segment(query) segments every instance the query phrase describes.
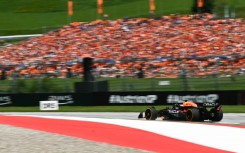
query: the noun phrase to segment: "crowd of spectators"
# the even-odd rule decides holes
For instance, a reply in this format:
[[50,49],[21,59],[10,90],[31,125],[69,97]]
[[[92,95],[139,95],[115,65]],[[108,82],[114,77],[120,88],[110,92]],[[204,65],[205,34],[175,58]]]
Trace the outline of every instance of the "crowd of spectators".
[[217,19],[211,14],[199,14],[197,15],[177,15],[163,16],[157,19],[145,18],[141,18],[110,20],[98,20],[91,22],[75,22],[60,29],[48,33],[42,36],[37,37],[12,45],[10,45],[0,48],[0,69],[5,67],[6,75],[11,76],[38,77],[44,74],[54,77],[66,77],[68,71],[72,73],[72,76],[82,76],[83,68],[81,64],[84,57],[91,57],[94,59],[93,70],[98,76],[104,77],[137,76],[138,72],[144,72],[144,77],[177,77],[184,73],[190,77],[203,77],[215,74],[225,75],[234,74],[243,74],[245,71],[245,19]]

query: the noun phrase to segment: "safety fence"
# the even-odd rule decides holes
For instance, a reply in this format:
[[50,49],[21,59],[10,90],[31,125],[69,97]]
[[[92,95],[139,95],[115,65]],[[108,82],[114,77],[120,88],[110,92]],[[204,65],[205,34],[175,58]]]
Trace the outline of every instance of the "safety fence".
[[[108,91],[113,92],[124,92],[131,91],[129,92],[142,91],[205,91],[228,90],[245,90],[245,75],[233,75],[231,76],[212,76],[200,78],[179,77],[177,78],[135,78],[131,77],[111,78],[103,78],[97,77],[94,81],[108,81]],[[3,80],[0,80],[0,93],[10,94],[25,93],[75,93],[75,86],[74,88],[76,82],[81,82],[84,80],[80,77],[68,78],[59,78],[46,77],[42,78],[15,78]]]

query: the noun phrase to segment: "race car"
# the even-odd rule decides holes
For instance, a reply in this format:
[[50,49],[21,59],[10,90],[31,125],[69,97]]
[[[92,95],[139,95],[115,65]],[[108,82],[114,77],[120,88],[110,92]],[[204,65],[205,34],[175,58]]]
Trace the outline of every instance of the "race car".
[[190,121],[201,121],[208,120],[217,122],[222,120],[223,116],[222,106],[218,103],[201,103],[203,104],[193,102],[191,101],[185,101],[181,104],[177,103],[172,106],[171,108],[169,107],[163,108],[165,109],[157,110],[154,106],[146,109],[145,112],[140,112],[138,119],[142,119],[143,118],[147,120],[155,120],[159,117],[163,120],[171,120]]

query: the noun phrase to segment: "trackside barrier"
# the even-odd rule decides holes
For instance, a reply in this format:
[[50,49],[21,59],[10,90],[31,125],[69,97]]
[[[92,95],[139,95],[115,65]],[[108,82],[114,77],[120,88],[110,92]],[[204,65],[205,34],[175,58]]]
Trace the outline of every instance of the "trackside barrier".
[[217,102],[223,105],[236,105],[240,104],[245,105],[245,91],[195,91],[185,92],[179,91],[177,92],[103,92],[81,93],[57,93],[27,94],[0,94],[0,107],[3,106],[39,106],[39,101],[58,101],[59,106],[65,105],[72,106],[96,106],[119,105],[165,105],[175,103],[180,103],[186,100],[191,100],[199,103],[208,102],[212,103]]
[[47,94],[44,93],[40,94],[0,94],[0,106],[39,106],[40,101],[57,101],[59,102],[59,106],[63,105],[76,106],[86,106],[91,105],[92,98],[91,100],[92,95],[89,93],[85,94],[81,93],[77,94],[65,93],[57,93],[51,94],[53,93],[49,93]]
[[[176,103],[181,103],[186,100],[191,100],[195,102],[202,103],[207,102],[212,103],[217,102],[224,105],[232,105],[245,104],[244,99],[245,101],[245,92],[239,91],[196,91],[184,92],[180,91],[178,92],[111,92],[103,93],[101,92],[97,93],[93,93],[93,103],[96,105],[166,105]],[[241,93],[244,93],[244,98],[241,98]]]

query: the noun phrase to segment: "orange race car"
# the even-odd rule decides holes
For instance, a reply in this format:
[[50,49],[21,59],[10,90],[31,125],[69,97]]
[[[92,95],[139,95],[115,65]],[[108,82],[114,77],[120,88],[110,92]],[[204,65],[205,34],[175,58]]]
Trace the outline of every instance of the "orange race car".
[[172,106],[171,108],[169,107],[163,108],[165,109],[158,110],[157,111],[155,107],[150,107],[145,110],[145,112],[141,112],[138,117],[140,119],[144,118],[147,120],[155,120],[159,117],[163,119],[164,120],[172,120],[191,121],[202,121],[206,120],[215,121],[221,121],[223,117],[223,113],[221,105],[218,103],[202,103],[202,104],[189,101],[185,101],[181,104],[177,103]]

